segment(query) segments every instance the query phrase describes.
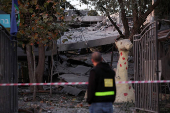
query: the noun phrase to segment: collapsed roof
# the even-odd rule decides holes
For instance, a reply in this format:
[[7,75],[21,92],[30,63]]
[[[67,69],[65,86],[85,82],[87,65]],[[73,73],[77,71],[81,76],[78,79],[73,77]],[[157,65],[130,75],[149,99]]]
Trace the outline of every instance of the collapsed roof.
[[[90,23],[88,27],[82,27],[81,24],[78,25],[81,25],[77,28],[70,28],[68,32],[64,32],[64,35],[59,39],[57,41],[59,49],[59,51],[63,51],[79,49],[92,47],[104,45],[109,44],[115,43],[114,42],[117,37],[119,37],[119,34],[111,23],[107,17],[97,16],[81,16],[83,17],[78,17],[73,21],[77,23],[75,24],[86,22],[88,22]],[[124,31],[121,21],[119,13],[118,13],[111,15],[111,17],[117,24],[122,32]],[[91,24],[91,22],[96,22],[95,24]]]

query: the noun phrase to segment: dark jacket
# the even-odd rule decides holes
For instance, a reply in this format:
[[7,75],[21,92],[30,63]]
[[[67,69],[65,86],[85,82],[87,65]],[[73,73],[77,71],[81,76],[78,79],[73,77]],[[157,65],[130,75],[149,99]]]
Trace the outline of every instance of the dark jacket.
[[[97,65],[97,66],[92,69],[90,73],[88,88],[87,93],[87,102],[90,104],[94,102],[113,102],[115,101],[116,93],[115,77],[115,73],[107,63],[102,63],[102,62],[98,64]],[[110,91],[114,92],[114,95],[102,96],[96,96],[95,92],[108,92],[106,91]],[[105,84],[105,80],[113,80],[113,85],[112,85],[108,87],[106,83]]]

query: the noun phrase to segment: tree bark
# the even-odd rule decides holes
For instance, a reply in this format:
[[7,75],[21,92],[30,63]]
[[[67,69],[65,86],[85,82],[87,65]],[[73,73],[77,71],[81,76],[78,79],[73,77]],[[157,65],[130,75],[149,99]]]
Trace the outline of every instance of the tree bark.
[[126,13],[124,8],[123,1],[122,0],[118,0],[120,6],[121,12],[121,17],[122,21],[125,31],[125,38],[128,38],[130,34],[129,28],[128,19],[126,17]]
[[[29,77],[30,83],[31,83],[35,82],[33,80],[34,74],[33,76],[33,72],[34,68],[33,70],[34,65],[33,58],[31,45],[27,44],[26,47],[27,60],[28,64]],[[32,87],[31,85],[30,90],[33,91],[33,86]]]
[[[36,77],[35,73],[36,67],[35,58],[34,49],[34,45],[32,45],[32,49],[33,63],[33,72],[32,70],[33,76],[33,82],[36,83]],[[35,101],[36,100],[36,96],[37,86],[36,85],[32,86],[34,87],[33,96],[33,100]]]
[[170,46],[169,46],[167,54],[168,58],[167,56],[168,60],[168,64],[170,67]]
[[108,17],[111,23],[113,24],[120,35],[120,37],[122,37],[123,39],[124,35],[122,33],[122,32],[116,24],[111,18],[109,14]]
[[161,0],[156,0],[156,2],[148,8],[148,10],[142,15],[138,15],[141,16],[141,20],[142,18],[146,20],[147,17],[153,10],[154,9],[158,6]]
[[[137,3],[136,5],[135,0],[132,0],[133,3],[134,1],[134,5],[133,8],[134,6],[132,13],[133,11],[133,24],[134,22],[133,26],[130,37],[131,35],[135,35],[138,31],[139,28],[141,28],[137,25],[139,24],[138,21],[139,17],[138,19],[138,14]],[[133,38],[133,37],[132,36],[132,38]]]
[[[53,54],[54,56],[54,41],[52,41],[53,47],[51,53],[51,71],[50,76],[51,74],[51,78],[50,82],[52,83],[53,79],[53,69],[54,65],[53,67],[54,63],[53,60],[54,62]],[[52,96],[52,85],[50,85],[50,96]]]
[[113,61],[113,54],[114,48],[114,44],[113,44],[111,57],[111,64],[110,65],[112,69],[113,67],[112,68]]
[[133,36],[138,33],[138,30],[144,22],[145,22],[147,17],[156,7],[157,6],[159,5],[160,0],[157,0],[154,4],[150,6],[146,12],[143,14],[141,12],[137,20],[137,21],[134,22],[134,27],[133,25],[132,31],[129,37],[130,40],[133,40]]
[[[36,74],[35,72],[36,76],[36,82],[38,83],[42,83],[43,79],[44,70],[45,62],[45,49],[44,44],[40,43],[38,47],[39,58],[38,61],[38,65],[36,69]],[[42,86],[38,86],[38,90],[43,90],[43,87]]]
[[[132,12],[133,12],[133,23],[137,23],[138,19],[138,14],[137,3],[135,3],[135,0],[131,0],[134,2],[134,7],[133,5],[134,8]],[[137,25],[133,24],[133,28],[134,27]]]

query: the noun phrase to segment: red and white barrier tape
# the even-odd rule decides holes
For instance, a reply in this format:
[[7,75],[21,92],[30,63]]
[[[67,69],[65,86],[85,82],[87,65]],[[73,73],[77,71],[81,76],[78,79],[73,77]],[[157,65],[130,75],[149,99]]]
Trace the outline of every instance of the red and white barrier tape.
[[[85,85],[89,83],[87,82],[58,82],[56,83],[4,83],[0,84],[0,86],[26,86],[41,85]],[[154,81],[120,81],[116,82],[116,84],[120,84],[131,83],[136,83],[134,84],[141,83],[170,83],[170,80],[156,80]]]

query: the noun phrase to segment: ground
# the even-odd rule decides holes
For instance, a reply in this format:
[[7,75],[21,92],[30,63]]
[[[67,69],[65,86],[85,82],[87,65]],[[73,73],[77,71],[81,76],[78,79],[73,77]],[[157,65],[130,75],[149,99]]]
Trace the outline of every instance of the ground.
[[[36,101],[32,101],[32,94],[26,94],[19,95],[19,101],[18,99],[19,105],[19,113],[89,113],[88,107],[90,106],[84,100],[84,92],[77,96],[73,96],[68,94],[63,94],[59,93],[53,94],[50,98],[49,93],[41,93],[37,94],[37,99]],[[114,108],[114,113],[132,113],[134,109],[134,104],[130,103],[123,103],[119,104],[113,104]]]
[[[85,85],[81,85],[83,86],[70,86],[74,89],[68,90],[70,89],[64,89],[63,87],[59,86],[53,86],[53,94],[50,98],[49,93],[49,86],[45,86],[42,88],[44,88],[43,92],[37,94],[36,102],[32,100],[32,94],[29,89],[29,87],[19,87],[19,94],[18,107],[20,112],[18,113],[89,113],[88,107],[89,107],[87,103],[85,102],[84,97],[87,86]],[[80,66],[78,64],[74,64],[70,67],[64,65],[64,63],[63,62],[64,69],[64,71],[62,67],[61,70],[58,64],[58,68],[57,72],[62,71],[59,73],[63,73],[63,72],[69,76],[69,79],[68,78],[67,77],[63,77],[64,74],[59,75],[55,74],[54,73],[54,77],[53,82],[60,82],[58,78],[62,78],[62,76],[64,80],[68,82],[72,82],[72,79],[70,79],[71,78],[74,78],[73,74],[76,75],[76,76],[74,80],[75,83],[77,79],[78,81],[83,80],[85,80],[85,76],[87,79],[88,77],[89,72],[86,70],[80,71],[84,73],[81,73],[74,69],[76,69],[80,70]],[[115,103],[113,104],[114,108],[114,113],[132,113],[134,109],[134,104],[130,103]],[[92,54],[88,54],[84,55],[71,55],[68,59],[72,59],[85,62],[88,64],[91,64],[90,59],[90,55]],[[133,58],[129,57],[129,70],[128,68],[129,74],[129,79],[133,80]],[[119,57],[117,52],[114,52],[113,64],[113,68],[117,68],[116,67],[118,61],[118,57]],[[110,63],[111,61],[111,53],[103,53],[103,57],[106,62]],[[80,76],[83,79],[79,80]],[[73,73],[69,74],[71,73],[69,72],[75,72]],[[84,66],[83,69],[85,69]]]
[[22,110],[26,110],[33,113],[39,113],[41,111],[42,111],[41,113],[88,113],[88,104],[84,101],[82,101],[84,97],[83,95],[77,96],[78,97],[65,94],[53,94],[50,98],[49,94],[46,93],[42,94],[42,93],[37,95],[37,99],[36,101],[32,101],[31,99],[32,95],[28,95],[22,96],[19,97],[19,109]]

